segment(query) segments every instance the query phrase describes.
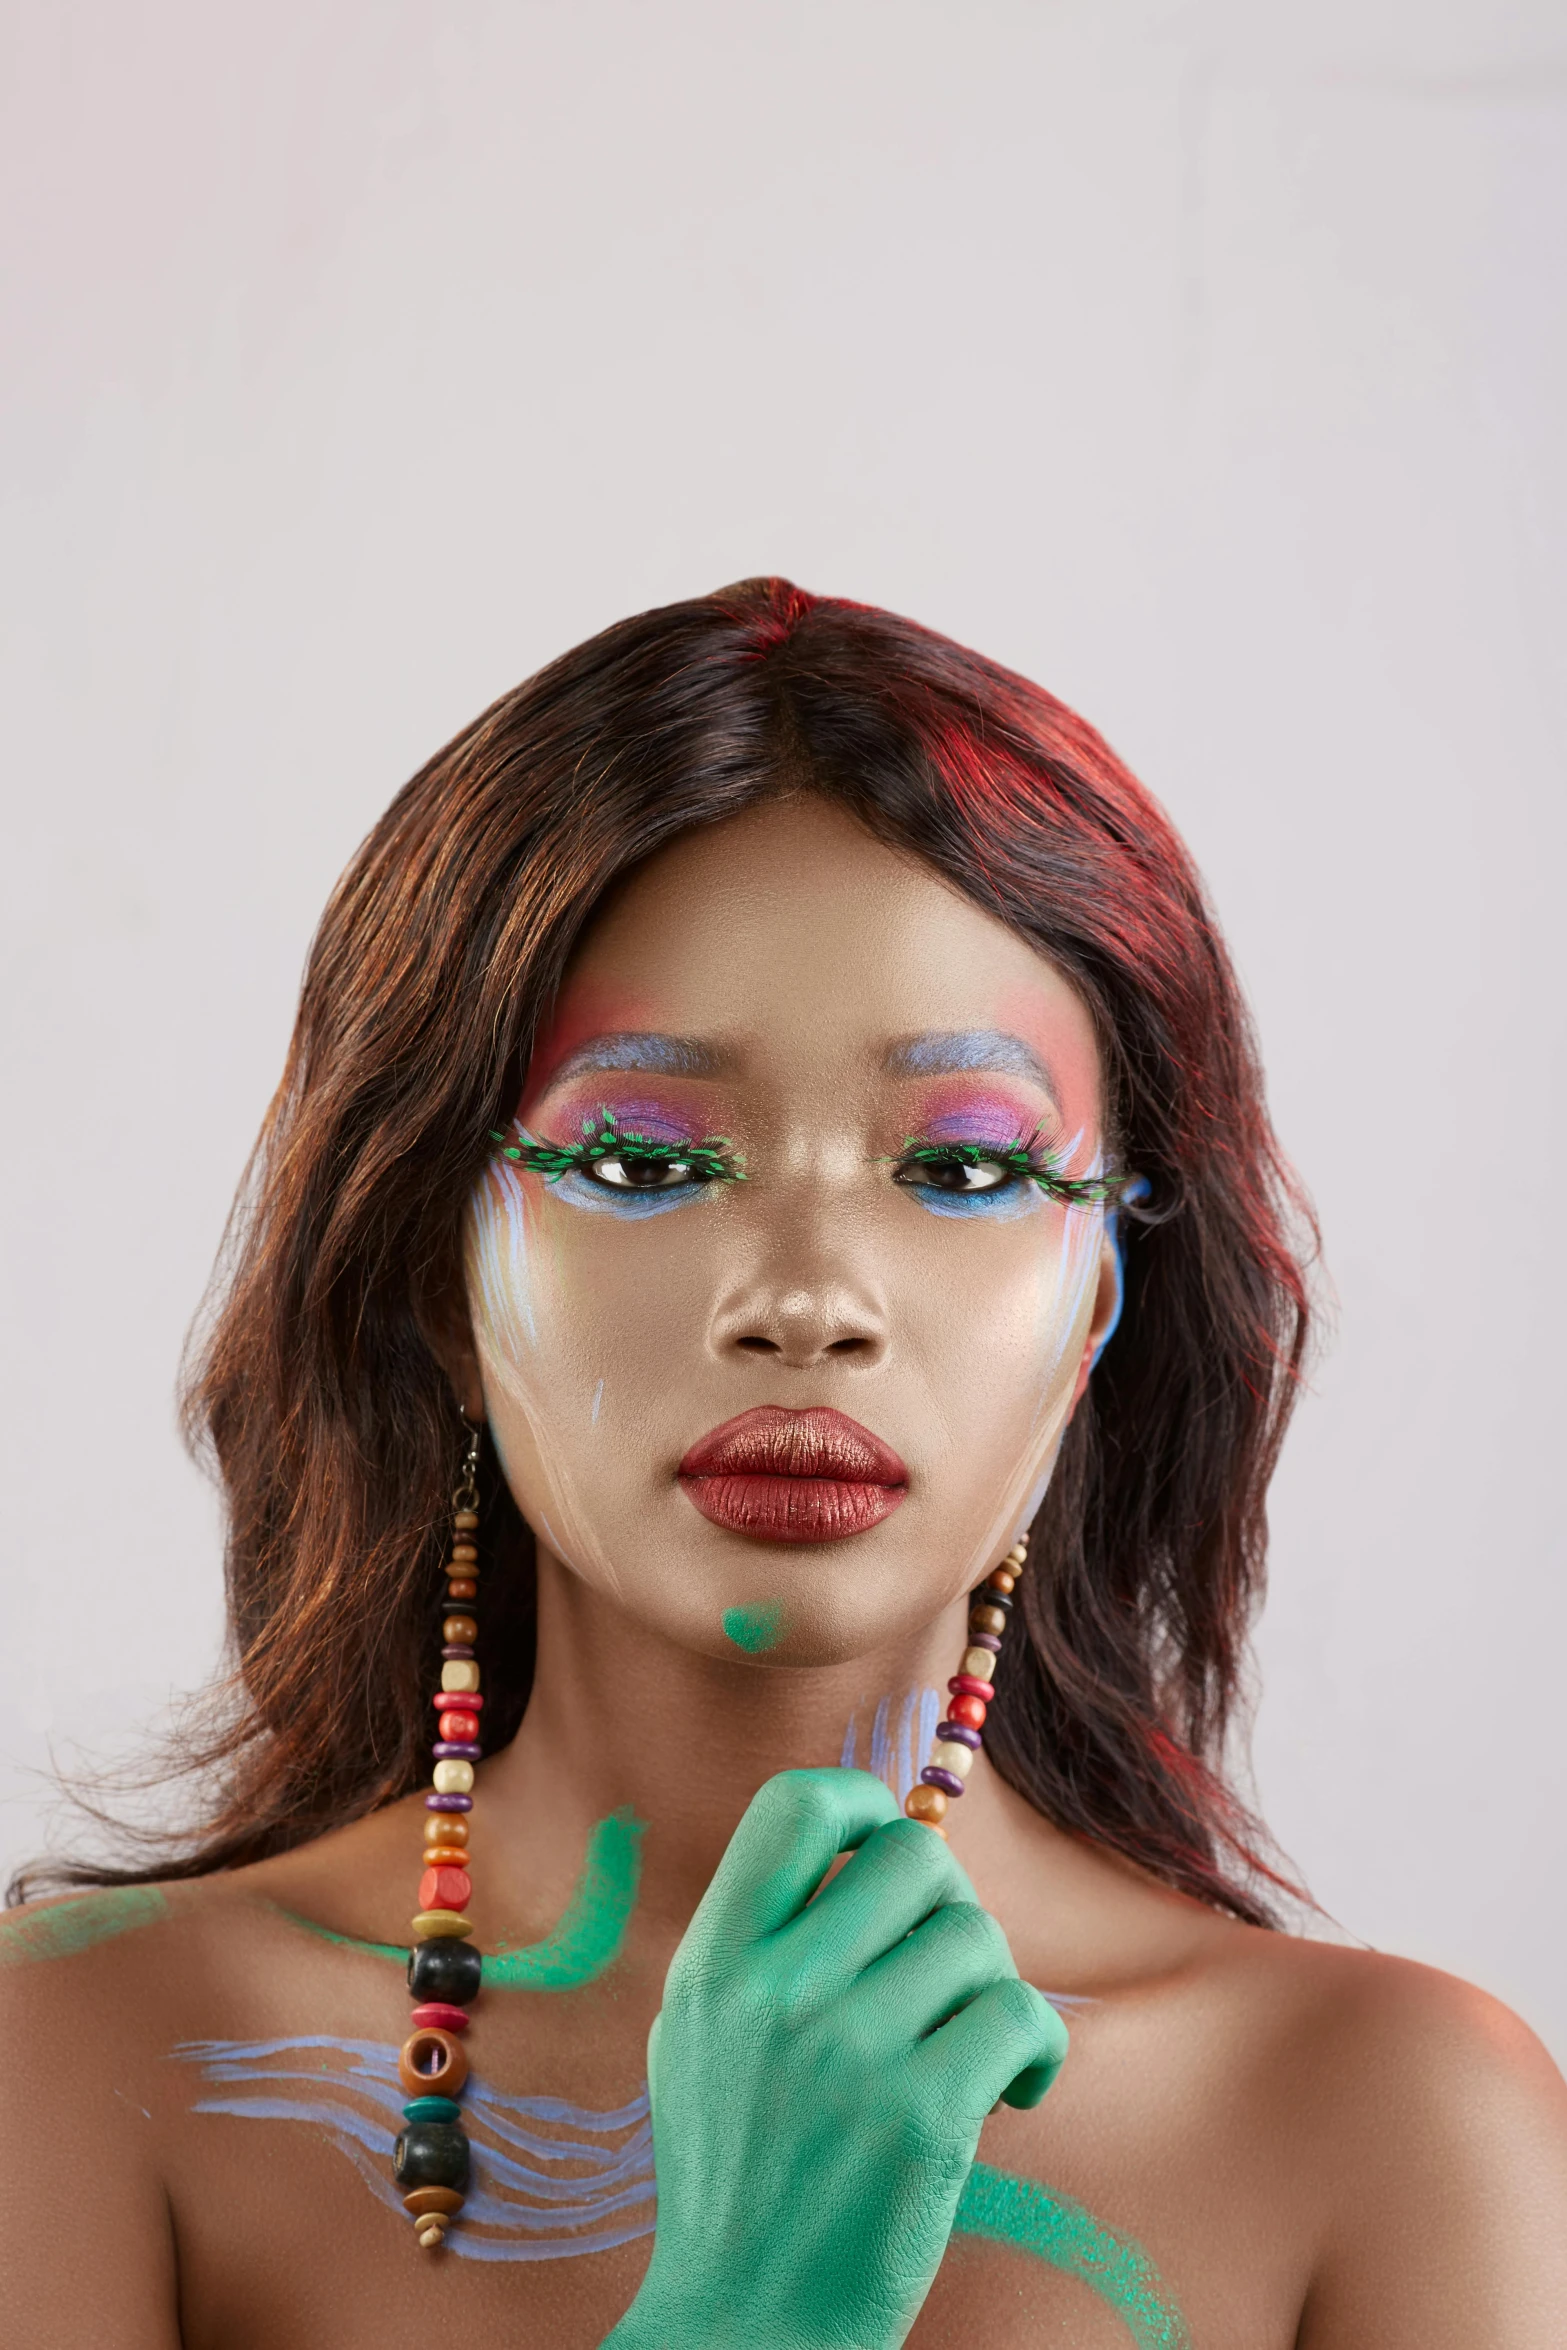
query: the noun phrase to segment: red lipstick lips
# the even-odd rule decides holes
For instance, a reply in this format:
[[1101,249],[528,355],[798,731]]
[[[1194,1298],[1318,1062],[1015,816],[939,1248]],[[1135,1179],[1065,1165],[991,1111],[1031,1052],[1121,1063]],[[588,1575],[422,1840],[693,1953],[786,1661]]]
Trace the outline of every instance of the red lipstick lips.
[[869,1530],[897,1509],[907,1489],[907,1470],[899,1457],[861,1424],[831,1408],[795,1410],[763,1405],[726,1422],[693,1445],[679,1466],[679,1481],[696,1508],[712,1523],[757,1539],[800,1544],[829,1543]]

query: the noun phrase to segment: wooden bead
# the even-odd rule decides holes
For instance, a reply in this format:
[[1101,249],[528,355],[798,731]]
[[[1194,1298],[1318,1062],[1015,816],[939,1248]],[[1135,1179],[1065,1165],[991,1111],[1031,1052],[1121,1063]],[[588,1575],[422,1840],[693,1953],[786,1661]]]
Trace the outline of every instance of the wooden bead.
[[455,2036],[437,2029],[424,2029],[412,2033],[399,2052],[398,2069],[400,2083],[409,2097],[427,2094],[455,2096],[468,2078],[468,2061],[463,2046]]
[[[461,2035],[468,2029],[470,2019],[465,2009],[445,2001],[422,2001],[414,2009],[409,2020],[414,2029],[436,2029]],[[425,2097],[414,2101],[413,2105],[424,2107],[436,2106],[443,2109],[439,2117],[419,2115],[422,2118],[461,2119],[460,2109],[449,2099]],[[405,2112],[405,2118],[412,2117],[412,2104]]]
[[1007,1563],[1016,1567],[1019,1572],[1025,1563],[1027,1555],[1026,1541],[1020,1540],[1007,1555]]
[[986,1650],[972,1648],[965,1651],[960,1666],[960,1673],[982,1680],[992,1679],[997,1663],[996,1657]]
[[421,1876],[417,1896],[421,1910],[443,1909],[458,1912],[463,1911],[472,1893],[471,1879],[465,1868],[458,1867],[429,1866]]
[[447,1596],[448,1604],[455,1602],[470,1602],[476,1599],[478,1592],[478,1582],[470,1577],[453,1577],[449,1579]]
[[450,1868],[456,1870],[463,1870],[467,1868],[470,1856],[464,1848],[446,1845],[428,1846],[423,1855],[424,1866],[428,1869]]
[[973,1766],[974,1751],[963,1745],[943,1740],[933,1744],[930,1759],[932,1765],[950,1772],[959,1779],[966,1779]]
[[467,1941],[446,1938],[420,1941],[410,1953],[407,1968],[409,1994],[420,2003],[437,2001],[470,2007],[481,1992],[483,1955]]
[[454,1743],[476,1742],[481,1734],[478,1716],[462,1707],[459,1701],[454,1701],[453,1706],[440,1714],[438,1727],[439,1735],[443,1740]]
[[445,1758],[435,1764],[432,1776],[432,1783],[437,1793],[454,1794],[471,1794],[474,1784],[474,1765],[466,1760]]
[[432,2252],[443,2247],[447,2224],[440,2215],[431,2215],[416,2222],[416,2241],[421,2249]]
[[478,1528],[479,1520],[478,1514],[475,1510],[464,1509],[456,1512],[453,1519],[453,1527],[458,1533],[471,1532]]
[[460,2124],[420,2123],[407,2125],[397,2138],[393,2155],[393,2174],[398,2185],[412,2191],[422,2186],[441,2186],[465,2191],[470,2177],[471,2151],[467,2136]]
[[466,1614],[454,1614],[445,1618],[442,1627],[443,1642],[450,1644],[472,1645],[478,1637],[478,1622],[473,1616]]
[[950,1699],[947,1709],[947,1716],[953,1722],[978,1730],[982,1729],[987,1713],[986,1702],[968,1694],[961,1694]]
[[1009,1570],[1003,1568],[994,1570],[986,1580],[986,1587],[1003,1595],[1010,1595],[1015,1588],[1016,1578]]
[[465,1566],[475,1561],[478,1555],[476,1546],[470,1541],[458,1540],[453,1544],[450,1556],[452,1564]]
[[[480,1676],[478,1664],[475,1660],[449,1659],[442,1663],[440,1688],[443,1692],[462,1693],[476,1693],[480,1687]],[[989,1626],[976,1626],[986,1630]]]
[[938,1825],[945,1817],[948,1807],[948,1797],[941,1789],[920,1783],[913,1787],[905,1801],[904,1809],[906,1816],[930,1825]]
[[1008,1621],[1007,1614],[998,1606],[983,1604],[971,1608],[969,1619],[970,1631],[992,1633],[999,1636],[1006,1632]]
[[462,2209],[465,2197],[453,2188],[434,2186],[414,2188],[403,2197],[404,2207],[415,2217],[434,2215],[450,2217]]
[[467,1821],[456,1815],[438,1813],[426,1815],[424,1837],[427,1846],[446,1845],[464,1847],[468,1844],[470,1831]]
[[416,1941],[448,1937],[459,1938],[470,1936],[473,1931],[472,1921],[464,1914],[443,1909],[418,1912],[410,1923],[411,1936]]

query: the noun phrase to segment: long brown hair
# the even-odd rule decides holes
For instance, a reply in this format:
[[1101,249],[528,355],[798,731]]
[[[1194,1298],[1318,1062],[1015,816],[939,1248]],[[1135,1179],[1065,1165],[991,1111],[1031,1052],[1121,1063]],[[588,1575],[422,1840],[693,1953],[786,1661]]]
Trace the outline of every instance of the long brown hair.
[[[764,578],[624,621],[567,654],[498,702],[408,782],[352,861],[314,939],[286,1071],[261,1133],[187,1373],[186,1430],[215,1460],[228,1500],[227,1591],[236,1669],[196,1761],[220,1768],[219,1792],[187,1845],[136,1868],[65,1867],[67,1883],[198,1875],[285,1850],[409,1791],[422,1779],[442,1520],[457,1461],[460,1423],[429,1335],[457,1286],[462,1215],[574,943],[611,882],[672,837],[788,790],[815,789],[930,865],[1053,960],[1079,988],[1098,1024],[1119,1161],[1148,1191],[1122,1222],[1126,1310],[1072,1424],[1038,1523],[1022,1610],[1028,1636],[998,1693],[987,1743],[1001,1773],[1048,1818],[1243,1919],[1269,1921],[1256,1829],[1227,1787],[1221,1761],[1265,1553],[1265,1491],[1296,1391],[1308,1321],[1298,1235],[1311,1223],[1273,1140],[1247,1016],[1194,867],[1164,815],[1090,727],[1027,680],[902,619]],[[482,1474],[487,1607],[481,1650],[492,1747],[515,1733],[533,1670],[533,1542],[489,1453]]]

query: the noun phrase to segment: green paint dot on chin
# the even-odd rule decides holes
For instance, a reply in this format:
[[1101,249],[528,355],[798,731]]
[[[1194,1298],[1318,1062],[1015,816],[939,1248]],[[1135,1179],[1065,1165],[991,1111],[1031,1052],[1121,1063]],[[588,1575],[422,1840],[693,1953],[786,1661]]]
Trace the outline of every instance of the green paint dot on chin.
[[780,1636],[784,1610],[781,1600],[772,1600],[760,1605],[730,1608],[724,1612],[722,1620],[724,1633],[729,1640],[748,1654],[760,1654],[775,1646]]

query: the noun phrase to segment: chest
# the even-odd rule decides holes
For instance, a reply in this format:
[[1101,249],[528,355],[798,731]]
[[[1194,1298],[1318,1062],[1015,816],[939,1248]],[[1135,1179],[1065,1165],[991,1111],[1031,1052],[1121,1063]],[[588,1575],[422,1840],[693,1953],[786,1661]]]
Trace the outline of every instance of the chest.
[[[643,2056],[653,1994],[633,1980],[550,1996],[486,1999],[473,2033],[474,2071],[463,2100],[475,2166],[467,2204],[445,2250],[421,2253],[392,2181],[390,2155],[403,2101],[394,2058],[406,2000],[397,1981],[361,1981],[310,2029],[206,2037],[169,2054],[171,2168],[188,2350],[282,2350],[327,2339],[339,2350],[457,2336],[472,2345],[597,2345],[633,2298],[650,2252],[657,2205]],[[911,2338],[914,2350],[971,2341],[993,2350],[1043,2343],[1286,2350],[1300,2304],[1300,2235],[1244,2100],[1184,2064],[1139,2017],[1075,2017],[1073,2057],[1050,2099],[1032,2116],[1003,2111],[988,2124],[941,2271]]]

